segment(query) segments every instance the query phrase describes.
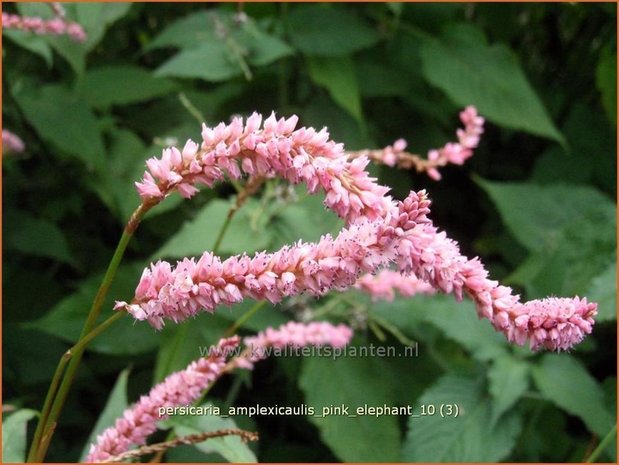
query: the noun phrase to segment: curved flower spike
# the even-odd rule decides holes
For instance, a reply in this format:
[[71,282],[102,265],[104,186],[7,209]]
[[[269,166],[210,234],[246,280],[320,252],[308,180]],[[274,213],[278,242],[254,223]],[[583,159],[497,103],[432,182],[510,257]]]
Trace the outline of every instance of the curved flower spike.
[[202,358],[193,362],[183,370],[169,375],[164,381],[152,388],[148,395],[142,396],[139,401],[124,412],[123,416],[116,420],[115,424],[97,437],[96,443],[91,446],[86,462],[100,462],[127,451],[132,445],[143,445],[149,435],[155,432],[157,428],[157,422],[166,418],[161,412],[170,407],[184,406],[192,403],[201,397],[202,393],[218,378],[223,374],[228,357],[233,354],[240,341],[238,337],[220,340],[208,358]]
[[[393,264],[403,276],[411,275],[444,293],[452,293],[460,300],[465,293],[475,302],[478,315],[487,319],[512,342],[522,344],[528,340],[532,348],[567,349],[591,332],[597,305],[578,299],[549,299],[524,303],[511,290],[488,278],[488,273],[478,258],[470,259],[461,254],[457,243],[438,230],[427,217],[429,202],[424,192],[410,194],[404,201],[397,203],[387,196],[388,188],[377,184],[364,169],[369,160],[363,156],[350,161],[341,144],[330,141],[325,129],[318,132],[311,128],[296,129],[297,117],[277,120],[273,114],[263,122],[260,115],[254,114],[245,123],[238,117],[229,125],[221,124],[214,128],[203,127],[201,146],[189,141],[181,151],[175,148],[165,150],[161,159],[152,159],[147,162],[149,170],[137,187],[144,201],[154,205],[175,189],[188,198],[196,192],[195,183],[211,184],[227,175],[235,179],[243,173],[268,177],[279,176],[293,183],[304,182],[312,193],[321,188],[326,194],[325,205],[345,219],[347,226],[335,239],[328,235],[315,244],[297,243],[270,254],[263,252],[251,257],[244,255],[232,257],[224,261],[207,251],[199,260],[184,259],[173,268],[168,262],[158,262],[145,270],[131,303],[117,302],[115,309],[125,309],[139,320],[146,320],[157,328],[162,327],[166,318],[178,322],[196,314],[202,308],[212,312],[219,304],[233,304],[247,297],[278,302],[284,297],[306,292],[321,295],[333,289],[343,290],[354,285],[361,273],[374,273]],[[467,128],[458,134],[461,146],[477,144],[483,120],[471,106],[460,115]],[[462,162],[470,153],[445,150],[444,157],[455,163]]]

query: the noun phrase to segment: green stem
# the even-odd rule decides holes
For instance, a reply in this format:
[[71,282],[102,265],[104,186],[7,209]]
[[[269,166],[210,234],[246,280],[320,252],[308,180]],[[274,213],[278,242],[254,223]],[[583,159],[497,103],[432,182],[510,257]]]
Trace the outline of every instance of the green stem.
[[616,437],[617,429],[617,424],[615,424],[604,438],[598,445],[594,451],[591,454],[586,461],[587,463],[591,463],[595,461],[598,457],[606,448],[610,443],[612,439]]
[[266,304],[266,300],[261,300],[263,301],[256,302],[253,307],[236,320],[233,325],[228,328],[224,333],[224,337],[229,337],[236,333],[237,330],[247,321],[259,310]]
[[178,94],[179,100],[183,106],[198,122],[200,124],[204,123],[206,120],[204,116],[193,104],[187,97],[183,92]]
[[[94,335],[90,335],[100,314],[101,309],[130,239],[137,228],[141,220],[146,213],[155,204],[147,203],[142,203],[133,213],[126,226],[120,239],[89,312],[81,333],[75,346],[62,356],[51,383],[47,394],[28,457],[29,462],[42,462],[45,456],[55,429],[58,418],[61,412],[86,346],[92,339],[116,320],[112,318],[103,323],[103,327]],[[68,362],[68,367],[64,370]]]
[[235,204],[229,210],[224,223],[221,228],[218,234],[217,238],[213,247],[213,253],[216,253],[219,248],[220,247],[224,237],[227,230],[230,225],[232,218],[238,209]]

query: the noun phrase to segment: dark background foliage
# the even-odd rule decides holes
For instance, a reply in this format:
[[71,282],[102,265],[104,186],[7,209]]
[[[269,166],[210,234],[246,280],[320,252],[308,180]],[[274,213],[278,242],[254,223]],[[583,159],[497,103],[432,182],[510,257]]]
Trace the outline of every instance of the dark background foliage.
[[[411,405],[457,403],[470,407],[469,422],[439,418],[376,418],[237,417],[237,425],[261,432],[258,445],[206,443],[200,448],[180,448],[166,455],[169,461],[249,460],[276,461],[583,461],[616,422],[616,238],[616,4],[577,4],[151,4],[66,4],[69,17],[83,24],[90,38],[83,45],[64,38],[36,37],[17,31],[3,31],[3,124],[26,141],[25,154],[3,156],[3,403],[16,409],[39,409],[58,358],[74,342],[123,226],[138,200],[132,184],[142,173],[145,159],[175,140],[199,139],[200,120],[213,125],[235,114],[298,114],[303,125],[329,128],[332,137],[352,149],[383,147],[401,136],[420,154],[454,139],[458,110],[473,103],[487,119],[486,131],[474,156],[464,167],[445,167],[442,181],[382,166],[371,169],[401,199],[412,189],[426,188],[433,202],[432,217],[471,256],[479,255],[495,277],[527,297],[584,295],[601,303],[595,333],[570,353],[546,354],[510,347],[483,322],[477,321],[472,304],[438,296],[373,303],[354,291],[317,300],[302,298],[263,308],[242,326],[243,335],[295,318],[323,318],[357,324],[356,345],[401,345],[411,339],[419,342],[419,357],[379,359],[274,359],[218,383],[208,400],[218,405]],[[166,375],[199,356],[198,347],[214,342],[250,306],[251,302],[154,333],[147,325],[122,321],[92,344],[83,362],[50,451],[50,461],[77,461],[105,405],[111,417]],[[109,315],[113,299],[129,299],[142,268],[151,260],[197,254],[212,247],[235,192],[231,185],[221,185],[186,202],[171,197],[145,220],[131,245],[103,313]],[[302,237],[311,241],[340,227],[338,220],[299,190],[286,190],[274,180],[238,213],[219,250],[223,255],[278,247]],[[170,421],[176,433],[222,427],[214,418]],[[50,17],[51,10],[44,4],[3,4],[3,10]],[[5,419],[5,428],[20,428],[29,414],[6,425],[21,410]],[[613,443],[599,459],[616,460]],[[111,422],[103,416],[97,430]]]

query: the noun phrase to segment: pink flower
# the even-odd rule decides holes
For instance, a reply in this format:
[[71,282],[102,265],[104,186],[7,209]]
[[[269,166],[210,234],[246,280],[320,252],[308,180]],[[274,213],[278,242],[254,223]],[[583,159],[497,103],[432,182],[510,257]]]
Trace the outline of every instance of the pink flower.
[[356,282],[355,287],[360,290],[370,295],[374,301],[382,299],[383,300],[392,301],[395,297],[395,290],[405,297],[410,297],[419,294],[434,294],[436,291],[434,287],[428,283],[418,279],[415,275],[405,275],[396,271],[386,269],[380,271],[375,275],[367,274],[363,276]]
[[279,302],[282,298],[306,292],[316,295],[321,295],[333,289],[344,290],[353,285],[361,273],[373,272],[395,260],[400,252],[400,237],[404,237],[408,230],[429,221],[426,216],[429,204],[423,192],[410,194],[405,201],[393,206],[391,214],[385,219],[370,221],[364,218],[342,230],[335,239],[325,234],[318,243],[298,243],[270,254],[262,252],[251,257],[244,255],[231,257],[223,261],[207,251],[199,260],[183,259],[173,268],[168,262],[160,261],[144,270],[132,302],[117,302],[115,309],[125,309],[138,320],[146,320],[157,329],[161,328],[167,318],[179,323],[203,309],[212,311],[221,304],[233,305],[247,297],[258,300],[266,299],[274,303]]
[[346,346],[352,338],[353,332],[351,328],[342,324],[336,325],[326,322],[311,322],[307,324],[291,321],[276,329],[268,328],[254,336],[244,338],[244,344],[248,349],[245,356],[235,359],[234,363],[240,368],[252,369],[254,363],[267,357],[270,353],[269,348],[281,349],[285,347],[299,348],[309,346],[328,346],[339,348]]
[[349,222],[363,216],[373,220],[385,214],[389,207],[388,188],[378,185],[364,169],[369,160],[362,158],[349,162],[342,145],[329,140],[329,136],[325,129],[318,132],[312,128],[300,128],[295,130],[298,118],[294,116],[277,120],[273,114],[263,122],[262,116],[254,112],[244,124],[242,118],[234,118],[229,125],[220,124],[213,129],[203,125],[201,145],[188,141],[182,152],[173,147],[163,151],[161,158],[152,158],[147,161],[148,170],[141,181],[135,184],[143,200],[152,203],[157,203],[177,189],[182,196],[189,198],[197,192],[196,183],[210,186],[227,176],[234,180],[243,175],[269,177],[278,176],[295,184],[304,182],[311,194],[322,188],[326,195],[325,204]]
[[38,17],[23,17],[18,15],[2,12],[2,27],[6,29],[17,29],[34,33],[40,35],[62,35],[66,34],[77,42],[83,42],[86,38],[86,34],[82,26],[77,23],[67,21],[63,18],[58,16],[50,20],[45,20]]
[[398,264],[400,271],[413,274],[444,293],[452,293],[460,300],[464,294],[469,295],[475,303],[479,317],[488,319],[498,331],[503,332],[509,341],[522,346],[528,339],[531,349],[565,350],[580,342],[586,334],[591,333],[594,322],[593,318],[597,313],[597,304],[588,302],[584,299],[552,298],[521,303],[518,295],[513,295],[511,288],[499,285],[497,281],[488,279],[488,273],[478,258],[469,259],[461,255],[457,243],[446,236],[444,232],[440,232],[430,223],[426,223],[405,233],[410,244],[408,257],[400,253]]
[[437,181],[441,179],[441,175],[438,169],[450,163],[461,165],[472,155],[479,142],[483,130],[484,118],[478,116],[475,106],[467,106],[460,114],[460,118],[465,127],[457,130],[458,143],[451,142],[439,149],[429,150],[426,160],[417,155],[406,152],[406,142],[403,138],[398,140],[392,145],[379,150],[366,150],[358,152],[348,152],[351,158],[362,156],[368,157],[373,161],[390,166],[396,166],[406,169],[414,168],[419,172],[426,172],[429,177]]
[[22,153],[25,149],[25,145],[23,141],[16,135],[8,130],[2,129],[2,146],[3,152],[8,153]]
[[96,443],[91,446],[86,462],[100,462],[127,451],[132,445],[143,445],[149,435],[155,432],[157,428],[157,422],[166,418],[167,414],[161,414],[166,408],[184,406],[188,405],[200,398],[202,394],[223,373],[227,359],[238,345],[239,341],[238,337],[220,340],[208,358],[202,358],[193,362],[185,369],[168,376],[164,381],[152,388],[149,394],[141,397],[139,401],[124,412],[123,416],[116,420],[115,424],[97,437]]

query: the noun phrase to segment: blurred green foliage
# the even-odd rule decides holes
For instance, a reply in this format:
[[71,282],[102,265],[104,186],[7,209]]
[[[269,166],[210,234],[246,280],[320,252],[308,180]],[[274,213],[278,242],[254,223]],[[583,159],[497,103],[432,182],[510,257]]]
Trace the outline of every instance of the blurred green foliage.
[[[63,37],[44,37],[3,30],[3,122],[27,143],[26,154],[3,156],[3,297],[3,402],[18,409],[3,422],[4,461],[23,458],[27,423],[41,406],[56,361],[76,337],[125,222],[139,201],[133,187],[148,157],[157,155],[165,145],[199,137],[200,121],[212,124],[252,112],[298,114],[303,125],[328,126],[333,138],[350,149],[379,148],[403,136],[412,150],[422,152],[453,139],[459,108],[474,103],[488,122],[479,149],[465,167],[445,167],[442,182],[386,167],[370,168],[400,199],[412,189],[426,188],[433,201],[432,218],[471,256],[480,255],[495,277],[514,287],[528,299],[552,295],[584,295],[600,302],[600,316],[593,335],[569,354],[539,354],[510,346],[483,321],[477,321],[472,304],[441,296],[374,302],[353,291],[320,299],[294,298],[278,306],[266,305],[242,326],[243,334],[306,316],[356,324],[355,345],[395,345],[418,341],[418,358],[276,359],[261,363],[252,375],[244,373],[221,380],[208,396],[215,405],[409,405],[458,403],[469,413],[465,421],[453,418],[238,417],[235,424],[260,431],[259,445],[226,440],[170,451],[169,461],[583,461],[615,424],[616,398],[616,5],[612,3],[529,4],[214,4],[66,3],[67,16],[85,26],[89,39],[82,45]],[[199,356],[199,347],[215,342],[254,303],[248,302],[155,333],[144,324],[122,321],[91,344],[63,414],[48,459],[73,462],[83,455],[90,431],[101,431],[130,402],[156,382]],[[104,311],[108,316],[114,299],[129,299],[142,269],[150,260],[181,257],[211,248],[234,199],[234,188],[225,184],[184,203],[175,195],[149,214],[131,245]],[[313,197],[272,180],[237,214],[219,250],[224,254],[275,248],[301,238],[312,241],[342,224]],[[223,427],[212,418],[168,421],[178,435]],[[4,11],[51,17],[49,6],[35,3],[3,4]],[[598,459],[616,461],[614,442]]]

